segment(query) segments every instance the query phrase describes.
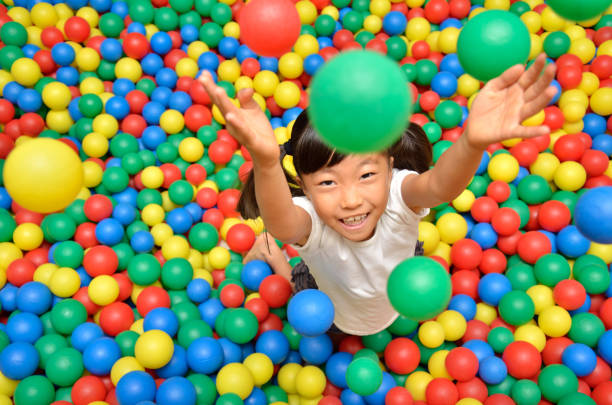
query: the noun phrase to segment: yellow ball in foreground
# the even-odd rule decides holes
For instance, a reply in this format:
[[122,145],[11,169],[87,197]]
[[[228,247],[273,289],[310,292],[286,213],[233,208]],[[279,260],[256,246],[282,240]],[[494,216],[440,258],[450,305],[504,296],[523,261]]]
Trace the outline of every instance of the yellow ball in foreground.
[[67,145],[59,141],[47,138],[39,138],[30,140],[17,146],[6,159],[3,172],[4,184],[11,197],[21,206],[29,210],[41,213],[48,213],[63,210],[73,201],[83,186],[83,173],[81,161],[76,153]]
[[146,368],[155,369],[161,368],[169,362],[174,352],[174,345],[171,337],[163,331],[154,329],[143,333],[136,341],[134,350],[135,352],[135,357],[139,364]]

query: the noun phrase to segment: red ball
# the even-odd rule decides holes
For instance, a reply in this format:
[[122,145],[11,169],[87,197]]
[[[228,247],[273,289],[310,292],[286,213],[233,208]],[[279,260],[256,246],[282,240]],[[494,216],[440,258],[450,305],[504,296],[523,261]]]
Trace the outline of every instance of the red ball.
[[440,102],[440,97],[435,91],[428,90],[421,94],[419,101],[420,106],[423,110],[428,112],[430,111],[434,111]]
[[189,91],[189,93],[192,99],[194,104],[208,105],[212,104],[210,98],[203,86],[199,81],[194,80],[191,84]]
[[270,330],[275,330],[282,331],[284,325],[280,317],[273,313],[269,313],[268,317],[264,321],[259,324],[258,334],[260,334]]
[[22,208],[17,211],[15,215],[15,219],[18,225],[25,223],[33,223],[39,225],[41,224],[44,218],[44,214],[39,213],[30,211]]
[[186,168],[185,175],[186,180],[190,182],[193,185],[197,186],[201,184],[205,181],[207,177],[207,173],[205,167],[199,164],[195,163]]
[[506,256],[498,249],[491,248],[484,251],[481,262],[479,268],[481,272],[485,274],[494,273],[502,273],[506,270],[507,262]]
[[207,209],[214,207],[217,203],[218,194],[215,190],[209,187],[203,187],[197,192],[196,197],[196,201],[200,207]]
[[25,258],[20,258],[12,261],[9,265],[6,270],[6,278],[9,282],[17,287],[19,287],[28,282],[32,281],[36,267],[31,261]]
[[551,140],[550,139],[550,134],[546,134],[537,137],[531,138],[530,137],[529,142],[534,142],[538,148],[538,152],[543,152],[547,149],[549,148]]
[[74,16],[67,19],[64,25],[64,31],[68,39],[75,42],[83,42],[89,37],[91,29],[89,23],[83,17]]
[[[430,55],[431,50],[429,45],[426,41],[422,40],[419,40],[415,41],[411,49],[412,49],[412,56],[418,60],[426,58]],[[438,98],[438,103],[439,101],[439,96]],[[430,110],[425,110],[428,111]]]
[[489,397],[484,401],[483,405],[516,405],[514,401],[509,396],[499,393],[498,393]]
[[611,329],[612,329],[612,298],[607,298],[602,304],[599,309],[599,316],[600,318],[603,322],[606,328],[606,330]]
[[162,172],[164,176],[164,180],[161,187],[168,189],[171,185],[173,183],[178,180],[182,179],[182,174],[180,169],[175,165],[171,163],[164,163],[159,167]]
[[44,245],[31,251],[25,254],[24,258],[28,259],[37,267],[43,264],[48,262],[48,257],[49,247]]
[[146,121],[142,116],[135,114],[130,114],[125,117],[121,123],[121,131],[132,135],[137,138],[141,136],[143,131],[147,128],[148,125]]
[[119,262],[116,252],[111,247],[100,245],[91,248],[86,252],[83,258],[83,266],[88,274],[92,277],[95,277],[101,275],[112,275],[117,270]]
[[594,177],[598,176],[603,175],[608,168],[609,163],[609,159],[605,152],[591,149],[587,149],[584,153],[581,158],[580,163],[586,171],[589,177]]
[[558,157],[561,162],[568,161],[579,161],[586,150],[586,146],[579,135],[575,134],[568,134],[559,138],[555,143],[553,148],[554,154]]
[[286,304],[292,293],[292,288],[288,280],[281,276],[276,274],[267,276],[260,284],[259,292],[262,299],[272,308],[279,308]]
[[210,125],[212,121],[212,113],[206,106],[196,104],[191,106],[186,110],[184,114],[185,126],[192,131],[196,132],[199,128],[206,125]]
[[449,5],[445,0],[431,0],[424,6],[425,15],[426,19],[435,24],[439,24],[447,18],[448,18],[450,10]]
[[338,349],[339,352],[345,352],[353,354],[353,355],[365,347],[362,342],[361,336],[350,335],[346,335],[340,342]]
[[481,196],[475,200],[471,207],[470,211],[472,216],[476,221],[481,222],[490,222],[494,214],[498,209],[498,204],[493,198],[486,196]]
[[511,193],[510,186],[506,183],[500,180],[493,181],[487,186],[486,195],[494,200],[495,202],[500,203],[505,202],[509,197]]
[[99,323],[103,331],[110,336],[115,336],[124,331],[129,329],[134,321],[134,314],[130,306],[123,302],[115,302],[102,308],[100,314]]
[[452,245],[450,253],[450,258],[453,265],[459,269],[474,269],[478,267],[482,258],[482,249],[478,243],[471,239],[466,238],[458,241]]
[[425,394],[428,405],[454,405],[458,401],[459,395],[457,388],[453,383],[453,382],[445,378],[435,378],[427,385]]
[[562,112],[559,107],[555,106],[549,106],[544,109],[545,115],[545,119],[543,124],[549,127],[552,132],[558,129],[562,128],[565,119]]
[[584,303],[586,299],[586,290],[582,284],[575,280],[570,279],[566,279],[561,281],[553,288],[553,296],[556,303],[567,310],[574,310],[580,308]]
[[1,98],[0,103],[0,123],[5,124],[12,120],[14,117],[15,113],[15,109],[12,103],[7,100]]
[[445,367],[450,376],[459,381],[468,381],[475,377],[478,371],[479,366],[478,359],[472,351],[463,347],[456,347],[449,352],[445,360]]
[[49,50],[38,50],[33,57],[33,59],[40,67],[41,71],[44,75],[48,75],[56,71],[59,66],[55,63]]
[[56,44],[64,41],[64,36],[62,32],[58,28],[54,26],[50,26],[43,29],[41,33],[41,41],[46,47],[51,48]]
[[236,189],[228,189],[219,193],[218,197],[217,206],[225,216],[235,216],[236,212],[237,205],[240,198],[240,191]]
[[452,295],[463,294],[467,295],[475,300],[478,299],[478,288],[479,278],[478,271],[466,270],[460,270],[451,275],[452,291]]
[[462,341],[465,342],[469,340],[477,339],[486,341],[490,328],[487,324],[479,320],[473,319],[468,321],[466,331],[463,337],[462,336]]
[[108,218],[112,215],[113,209],[113,205],[110,199],[106,196],[102,194],[96,194],[91,196],[85,201],[83,209],[86,217],[91,221],[95,222],[99,222],[106,218]]
[[258,60],[254,58],[250,57],[245,59],[244,59],[241,64],[241,70],[244,75],[248,77],[253,78],[260,70],[260,64]]
[[589,387],[593,388],[597,386],[603,382],[608,381],[612,378],[612,371],[610,367],[603,359],[598,356],[595,368],[589,375],[582,377],[582,379]]
[[565,349],[568,346],[574,343],[573,341],[566,337],[558,337],[556,338],[552,338],[547,341],[543,350],[542,351],[542,359],[545,365],[558,364],[562,364],[562,354]]
[[116,301],[125,301],[129,296],[130,298],[133,288],[133,284],[129,278],[126,271],[110,275],[117,283],[119,287],[119,294]]
[[454,18],[462,19],[468,16],[471,8],[471,2],[468,0],[449,0],[449,8],[450,16]]
[[596,403],[598,405],[612,405],[612,380],[603,382],[593,389],[592,394],[592,398]]
[[221,302],[225,307],[230,308],[237,308],[241,306],[245,298],[245,294],[243,288],[236,284],[228,284],[221,289],[219,297]]
[[244,224],[236,224],[231,227],[228,231],[226,236],[226,240],[231,250],[240,253],[245,253],[249,251],[253,245],[256,237],[254,232],[248,225]]
[[491,219],[491,224],[496,233],[501,236],[509,236],[514,234],[519,230],[521,221],[520,217],[516,211],[511,208],[507,207],[502,207],[496,211]]
[[202,217],[202,222],[207,222],[219,229],[223,223],[224,219],[225,219],[223,213],[217,208],[208,208],[204,213]]
[[229,162],[233,156],[234,150],[230,144],[224,141],[216,140],[210,144],[208,151],[209,157],[214,163],[219,164],[225,164]]
[[271,57],[279,57],[285,53],[290,51],[300,34],[301,26],[300,17],[293,3],[288,0],[252,0],[241,9],[239,21],[241,38],[247,46],[259,55]]
[[567,90],[575,88],[581,83],[582,79],[582,71],[581,67],[571,66],[566,67],[559,67],[557,73],[557,79],[563,90]]
[[558,68],[565,67],[575,67],[582,68],[582,62],[578,56],[576,55],[567,53],[558,58],[555,63],[556,64]]
[[591,63],[591,72],[595,74],[600,79],[605,79],[609,78],[612,74],[612,56],[608,55],[600,55],[595,58]]
[[125,98],[128,103],[130,107],[130,112],[134,114],[138,114],[142,112],[144,105],[148,103],[149,99],[147,95],[143,92],[139,90],[132,90],[126,94]]
[[123,41],[123,49],[126,55],[132,58],[137,59],[141,59],[149,53],[150,46],[148,41],[145,35],[135,32],[133,32],[126,35]]
[[599,29],[598,29],[594,35],[593,41],[595,42],[596,46],[600,45],[604,42],[610,39],[612,39],[612,27],[603,27]]
[[405,387],[397,386],[390,389],[387,393],[385,399],[385,405],[413,405],[413,400],[412,396],[409,391]]
[[540,370],[542,359],[538,350],[530,343],[523,341],[515,341],[506,346],[502,358],[506,365],[510,375],[518,379],[525,379],[534,377]]
[[385,363],[392,372],[399,374],[408,374],[415,370],[420,361],[420,352],[418,346],[410,339],[402,337],[398,337],[389,342],[384,351],[384,355]]
[[80,302],[86,308],[87,314],[91,316],[99,311],[101,307],[91,301],[88,292],[88,287],[83,286],[74,294],[72,298]]
[[45,122],[41,116],[35,113],[29,112],[21,116],[18,122],[19,124],[20,131],[22,135],[30,135],[35,136],[41,133],[45,126]]
[[551,252],[552,247],[550,241],[546,235],[537,231],[530,231],[522,235],[518,241],[517,250],[520,258],[530,264],[534,264],[542,256]]
[[170,298],[168,292],[161,287],[155,286],[148,286],[143,289],[138,296],[136,300],[136,307],[140,315],[144,317],[147,313],[153,309],[160,307],[170,308]]
[[95,235],[95,231],[96,225],[90,222],[86,222],[78,226],[75,233],[74,240],[81,245],[84,249],[90,248],[99,244],[99,243]]
[[387,47],[385,42],[382,40],[378,39],[374,39],[369,41],[366,45],[366,49],[369,50],[381,53],[385,55],[386,55],[387,51]]
[[484,402],[488,395],[487,385],[479,378],[476,377],[472,379],[467,381],[457,383],[458,394],[460,399],[467,398],[473,398],[479,400],[480,402]]
[[514,146],[510,149],[510,153],[516,158],[520,166],[524,167],[528,167],[537,159],[538,155],[538,150],[535,144],[531,142],[523,141]]
[[337,397],[333,396],[324,396],[319,400],[318,405],[342,405],[342,404],[341,400]]
[[100,378],[92,375],[88,375],[80,378],[75,382],[71,390],[71,399],[74,405],[87,405],[92,402],[97,401],[103,401],[107,393],[106,389]]
[[571,213],[568,207],[562,202],[554,200],[549,200],[542,204],[540,207],[538,215],[538,221],[541,227],[546,230],[552,232],[558,232],[567,226],[568,226],[571,220]]
[[267,317],[269,313],[269,307],[265,300],[256,297],[250,299],[245,303],[244,307],[248,309],[255,314],[256,317],[259,323],[260,322],[264,321]]

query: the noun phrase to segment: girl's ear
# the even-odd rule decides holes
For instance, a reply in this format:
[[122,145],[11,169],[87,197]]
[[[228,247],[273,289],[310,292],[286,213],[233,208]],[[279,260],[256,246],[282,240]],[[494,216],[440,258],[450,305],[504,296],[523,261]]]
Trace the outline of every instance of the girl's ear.
[[295,180],[298,185],[304,193],[305,196],[309,198],[310,198],[309,193],[309,191],[307,190],[303,181],[298,175],[296,178],[295,176]]
[[389,156],[389,169],[392,170],[394,166],[394,158],[393,156]]

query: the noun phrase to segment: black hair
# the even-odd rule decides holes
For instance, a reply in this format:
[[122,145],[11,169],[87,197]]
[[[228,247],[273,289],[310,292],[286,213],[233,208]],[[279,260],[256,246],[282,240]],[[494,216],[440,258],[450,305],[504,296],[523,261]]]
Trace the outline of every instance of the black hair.
[[[329,147],[318,135],[310,124],[306,110],[303,110],[295,120],[289,141],[281,146],[281,160],[288,154],[293,157],[293,164],[298,175],[311,174],[325,167],[333,167],[342,161],[347,155]],[[432,163],[432,147],[424,131],[418,124],[410,123],[401,138],[385,151],[388,155],[393,157],[393,167],[397,169],[407,169],[422,173],[428,170]],[[252,170],[243,186],[237,208],[243,218],[255,218],[260,215],[255,196],[255,188]],[[303,192],[295,178],[283,168],[292,196],[304,196]]]

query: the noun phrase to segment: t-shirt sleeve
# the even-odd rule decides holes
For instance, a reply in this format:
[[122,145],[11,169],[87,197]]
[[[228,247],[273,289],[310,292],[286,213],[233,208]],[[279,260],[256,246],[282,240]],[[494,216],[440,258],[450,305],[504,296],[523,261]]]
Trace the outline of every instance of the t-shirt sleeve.
[[418,172],[407,170],[394,170],[391,182],[391,186],[389,196],[389,201],[387,205],[387,212],[390,217],[395,220],[404,223],[421,220],[424,217],[430,213],[429,208],[422,208],[417,212],[414,211],[406,205],[402,197],[401,185],[403,181],[407,176],[418,175]]
[[302,208],[310,215],[312,224],[310,234],[305,244],[301,246],[295,244],[291,245],[300,253],[306,251],[311,251],[314,249],[319,249],[321,246],[323,230],[324,226],[320,218],[317,214],[312,204],[308,198],[300,196],[301,197],[293,197],[293,203]]

